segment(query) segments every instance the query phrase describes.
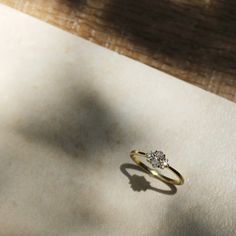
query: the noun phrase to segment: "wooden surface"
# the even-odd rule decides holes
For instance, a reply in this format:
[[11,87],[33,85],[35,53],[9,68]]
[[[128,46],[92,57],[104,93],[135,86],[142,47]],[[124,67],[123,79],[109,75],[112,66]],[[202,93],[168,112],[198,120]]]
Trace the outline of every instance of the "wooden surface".
[[225,97],[232,101],[236,101],[236,0],[194,0],[190,1],[186,0],[164,0],[160,1],[154,0],[139,0],[135,1],[123,0],[82,0],[78,1],[68,0],[52,0],[48,1],[40,0],[0,0],[3,3],[34,16],[96,43],[159,69],[221,96]]

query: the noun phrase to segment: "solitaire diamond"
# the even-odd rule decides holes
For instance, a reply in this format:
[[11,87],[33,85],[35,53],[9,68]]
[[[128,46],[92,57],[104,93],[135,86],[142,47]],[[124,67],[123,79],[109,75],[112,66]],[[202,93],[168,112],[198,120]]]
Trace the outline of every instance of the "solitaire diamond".
[[165,155],[162,151],[158,151],[152,152],[151,150],[151,152],[146,154],[147,161],[150,163],[151,163],[152,167],[156,168],[160,168],[163,169],[168,166],[168,159],[166,159]]

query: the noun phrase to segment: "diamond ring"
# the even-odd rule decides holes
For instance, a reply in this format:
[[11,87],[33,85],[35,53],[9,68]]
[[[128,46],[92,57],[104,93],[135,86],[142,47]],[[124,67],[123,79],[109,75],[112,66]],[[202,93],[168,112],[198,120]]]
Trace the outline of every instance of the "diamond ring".
[[[182,175],[179,172],[169,165],[168,160],[165,154],[161,151],[156,151],[147,153],[140,151],[134,150],[130,152],[130,156],[133,161],[139,166],[143,168],[147,173],[154,177],[159,179],[164,182],[171,184],[177,185],[181,185],[184,183],[184,179]],[[177,176],[177,179],[173,179],[168,177],[161,174],[157,171],[157,168],[162,169],[167,169],[169,170]],[[142,157],[146,159],[146,163],[147,162],[151,164],[152,168],[148,166],[141,161],[140,160],[140,156],[142,159]]]

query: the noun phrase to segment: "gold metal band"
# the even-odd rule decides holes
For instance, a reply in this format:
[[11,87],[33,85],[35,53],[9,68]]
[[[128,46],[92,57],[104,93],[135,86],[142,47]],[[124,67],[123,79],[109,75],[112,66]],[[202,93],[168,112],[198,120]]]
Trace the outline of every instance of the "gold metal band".
[[161,174],[156,170],[151,168],[146,165],[141,161],[140,162],[140,157],[146,157],[146,153],[136,150],[134,150],[130,152],[130,156],[133,161],[139,166],[143,168],[147,173],[156,178],[166,183],[172,184],[175,185],[181,185],[184,183],[184,179],[182,175],[176,170],[169,165],[164,168],[166,168],[168,169],[178,177],[178,179],[172,179]]

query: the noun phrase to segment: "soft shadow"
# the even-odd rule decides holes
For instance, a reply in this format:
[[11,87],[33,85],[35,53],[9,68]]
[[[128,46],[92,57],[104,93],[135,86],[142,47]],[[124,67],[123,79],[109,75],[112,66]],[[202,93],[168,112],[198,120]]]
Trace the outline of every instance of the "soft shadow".
[[138,135],[135,127],[126,120],[124,121],[118,118],[116,109],[113,108],[111,102],[107,101],[99,91],[90,84],[85,86],[81,81],[86,81],[88,78],[79,78],[74,80],[70,78],[57,79],[57,87],[46,88],[43,96],[36,93],[35,96],[27,100],[28,104],[24,104],[26,112],[21,113],[21,118],[16,124],[15,130],[21,135],[30,143],[34,142],[45,146],[49,146],[62,151],[70,157],[78,157],[87,161],[94,159],[101,160],[104,154],[108,151],[113,152],[138,139]]
[[232,75],[236,75],[236,46],[235,42],[236,38],[236,15],[234,12],[236,8],[236,1],[231,0],[225,1],[177,1],[165,0],[161,1],[149,0],[151,1],[141,0],[134,1],[128,0],[111,0],[108,5],[106,12],[105,20],[120,34],[127,38],[135,44],[146,50],[146,54],[150,54],[155,59],[163,63],[189,71],[191,70],[200,73],[204,71],[212,72],[212,70],[227,73]]
[[73,10],[81,10],[83,6],[84,5],[86,4],[86,0],[59,0],[57,1],[61,4],[64,4],[68,6],[71,10],[75,9]]
[[125,163],[120,166],[120,168],[121,172],[128,177],[130,186],[134,191],[138,191],[139,192],[141,191],[152,190],[156,192],[164,194],[171,195],[175,194],[177,192],[177,188],[173,185],[172,184],[164,183],[171,189],[169,190],[165,190],[153,187],[154,186],[151,186],[150,182],[148,182],[144,176],[140,176],[135,174],[131,176],[127,170],[127,169],[131,169],[139,171],[143,173],[147,174],[142,168],[136,165],[129,163]]
[[182,202],[176,200],[172,201],[164,218],[161,224],[158,228],[154,229],[150,235],[155,236],[160,235],[160,229],[164,229],[165,235],[172,236],[204,236],[227,235],[232,235],[231,230],[227,230],[227,228],[215,227],[207,220],[209,212],[205,214],[202,213],[209,210],[201,211],[202,215],[199,211],[202,207],[200,204],[196,206],[196,201],[192,201],[193,207],[189,206],[187,209],[184,205],[189,201],[189,196],[186,196],[186,199],[182,199]]

